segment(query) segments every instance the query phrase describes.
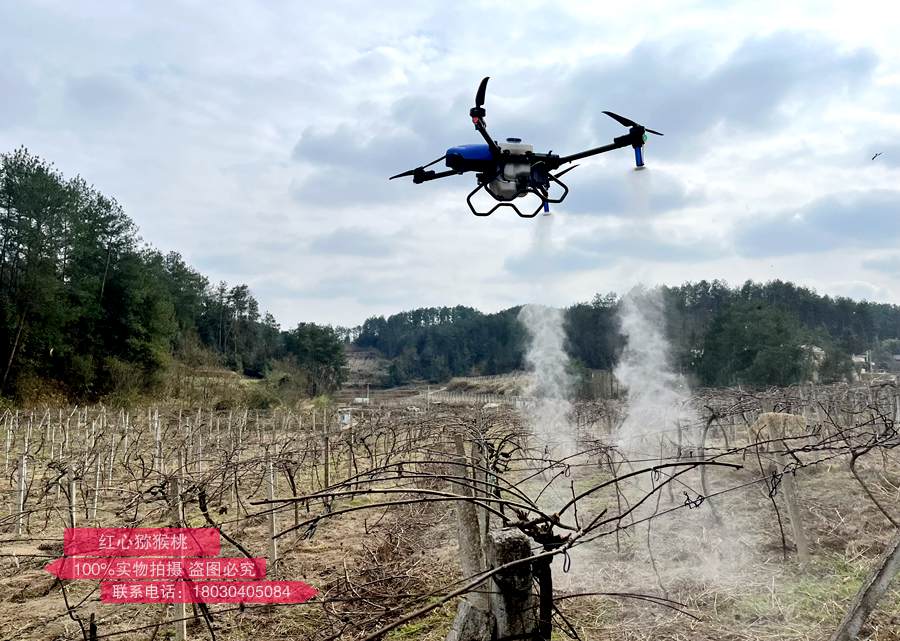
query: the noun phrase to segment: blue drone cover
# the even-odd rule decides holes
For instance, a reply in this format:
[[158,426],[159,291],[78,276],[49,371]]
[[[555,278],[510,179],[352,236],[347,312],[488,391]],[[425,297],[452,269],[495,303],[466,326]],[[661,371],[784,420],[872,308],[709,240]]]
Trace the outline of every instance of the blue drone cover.
[[446,152],[447,156],[456,155],[466,160],[483,161],[489,161],[493,158],[488,144],[468,144],[449,148]]

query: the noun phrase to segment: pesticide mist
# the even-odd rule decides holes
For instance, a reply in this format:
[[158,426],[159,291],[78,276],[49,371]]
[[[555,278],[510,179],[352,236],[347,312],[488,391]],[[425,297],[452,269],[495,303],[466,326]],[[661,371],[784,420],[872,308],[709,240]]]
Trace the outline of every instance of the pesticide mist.
[[[672,366],[664,316],[664,304],[660,290],[636,287],[621,300],[619,311],[620,332],[627,342],[614,373],[627,394],[619,430],[610,440],[617,448],[621,469],[641,469],[655,464],[691,460],[699,445],[701,420],[691,405],[687,381]],[[655,584],[664,595],[672,585],[699,578],[715,585],[730,584],[739,579],[742,566],[748,562],[748,551],[753,546],[744,540],[745,525],[733,520],[723,522],[713,518],[709,502],[692,512],[690,518],[648,518],[684,503],[685,498],[696,498],[700,493],[697,472],[681,477],[677,493],[670,485],[635,513],[635,520],[644,520],[643,549],[635,548],[630,562],[617,564],[616,580],[627,585]],[[642,492],[656,486],[650,474],[634,478],[631,486]]]
[[526,353],[526,362],[531,373],[524,391],[526,396],[533,400],[534,404],[527,412],[526,417],[539,446],[545,448],[556,457],[565,457],[574,451],[574,435],[569,422],[569,415],[572,408],[571,399],[572,383],[568,370],[569,360],[564,348],[565,338],[563,310],[540,305],[526,305],[520,310],[519,319],[525,327],[529,337],[528,349]]
[[666,338],[662,298],[658,289],[649,290],[639,287],[629,292],[621,301],[619,315],[621,334],[626,338],[626,345],[614,374],[628,394],[625,416],[618,433],[618,446],[627,454],[643,453],[664,455],[667,450],[687,447],[692,426],[697,422],[696,414],[689,405],[689,393],[685,378],[672,370],[669,358],[669,345]]

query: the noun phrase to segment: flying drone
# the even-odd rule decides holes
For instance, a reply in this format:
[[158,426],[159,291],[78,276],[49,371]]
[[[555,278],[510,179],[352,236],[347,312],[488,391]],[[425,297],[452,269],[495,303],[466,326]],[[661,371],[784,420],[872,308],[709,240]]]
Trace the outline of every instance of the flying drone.
[[[629,129],[628,134],[614,138],[612,143],[562,157],[551,153],[535,153],[532,146],[517,138],[507,138],[505,142],[498,142],[492,139],[486,128],[484,106],[488,76],[480,83],[470,115],[475,128],[484,139],[486,144],[470,144],[451,147],[439,158],[425,165],[397,174],[389,179],[411,176],[415,184],[475,171],[477,186],[467,197],[468,208],[477,216],[488,216],[501,207],[511,207],[520,217],[533,218],[542,210],[547,214],[551,204],[563,203],[570,189],[559,179],[578,165],[572,166],[555,173],[563,165],[591,156],[630,146],[634,149],[636,169],[644,166],[642,149],[649,133],[662,136],[660,132],[649,129],[629,119],[609,111],[602,112]],[[471,200],[482,189],[499,202],[487,211],[478,211]],[[532,214],[520,210],[513,201],[533,193],[542,201]],[[440,171],[426,169],[443,160],[449,169]],[[562,191],[556,199],[550,196],[551,183],[558,185]]]

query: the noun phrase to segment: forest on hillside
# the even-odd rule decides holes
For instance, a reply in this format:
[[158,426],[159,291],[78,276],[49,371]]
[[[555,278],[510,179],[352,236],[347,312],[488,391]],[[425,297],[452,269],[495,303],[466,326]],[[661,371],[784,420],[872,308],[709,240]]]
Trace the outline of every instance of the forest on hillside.
[[306,393],[313,394],[338,388],[344,377],[344,347],[332,328],[305,323],[283,331],[271,314],[262,313],[247,285],[214,284],[186,263],[177,252],[164,253],[142,242],[133,222],[115,200],[102,194],[79,177],[65,179],[53,166],[23,148],[0,157],[0,395],[22,399],[36,398],[51,390],[73,399],[95,400],[108,396],[158,392],[168,367],[175,359],[190,365],[221,365],[248,376],[263,377],[276,366],[288,372]]

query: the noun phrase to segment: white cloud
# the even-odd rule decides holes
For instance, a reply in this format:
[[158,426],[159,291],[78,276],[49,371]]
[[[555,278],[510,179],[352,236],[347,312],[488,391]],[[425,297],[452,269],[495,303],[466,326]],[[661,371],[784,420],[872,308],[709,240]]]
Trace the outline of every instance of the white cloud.
[[[637,13],[613,14],[595,3],[528,2],[515,4],[386,2],[277,5],[260,2],[200,3],[7,3],[0,5],[0,53],[8,63],[0,73],[0,150],[26,145],[70,175],[78,173],[123,204],[147,240],[164,250],[179,250],[211,279],[245,280],[286,327],[300,320],[354,324],[369,315],[422,305],[471,304],[489,311],[521,302],[563,303],[589,299],[594,291],[625,290],[637,279],[673,283],[688,279],[790,278],[826,291],[857,291],[899,302],[891,259],[871,254],[899,229],[897,213],[878,196],[900,184],[900,117],[900,52],[898,8],[861,2],[825,9],[819,2],[675,3],[648,0]],[[549,219],[526,221],[502,210],[487,220],[470,216],[463,198],[474,185],[469,175],[417,186],[386,177],[437,157],[451,145],[479,141],[467,116],[477,82],[489,74],[488,125],[496,138],[519,135],[540,149],[566,153],[607,141],[622,129],[599,112],[618,111],[667,133],[647,146],[648,171],[634,175],[629,149],[589,160],[567,177],[573,194]],[[814,253],[801,238],[818,238]],[[852,191],[855,207],[840,203]]]

